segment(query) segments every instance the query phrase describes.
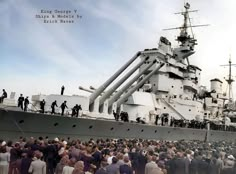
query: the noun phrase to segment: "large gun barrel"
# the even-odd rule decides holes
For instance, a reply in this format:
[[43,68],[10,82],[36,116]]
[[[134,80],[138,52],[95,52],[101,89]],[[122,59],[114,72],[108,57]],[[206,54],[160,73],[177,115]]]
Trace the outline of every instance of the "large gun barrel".
[[94,101],[107,87],[108,86],[124,71],[135,59],[136,61],[136,58],[140,56],[141,52],[140,51],[138,52],[124,65],[113,75],[103,84],[96,90],[95,91],[89,98],[90,99],[89,102],[90,104],[94,103]]
[[123,104],[125,100],[127,100],[128,97],[132,94],[147,81],[150,77],[160,69],[165,63],[163,63],[161,64],[152,71],[146,76],[137,84],[132,88],[125,94],[121,98],[117,100],[117,107],[118,107],[122,104]]
[[92,90],[96,90],[96,88],[92,86],[88,87]]
[[87,89],[81,86],[79,86],[79,89],[90,93],[91,93],[95,92],[89,89]]
[[132,79],[124,86],[108,100],[108,106],[109,108],[112,104],[113,103],[129,88],[138,78],[142,75],[155,63],[156,63],[156,60],[155,60],[152,62],[146,67],[136,75],[134,75],[136,76],[132,78],[134,79]]
[[105,94],[102,95],[99,100],[99,105],[101,106],[108,97],[111,96],[112,93],[126,80],[140,67],[143,63],[149,59],[149,56],[146,57],[146,58],[141,61],[126,74],[115,84],[107,91],[106,90]]

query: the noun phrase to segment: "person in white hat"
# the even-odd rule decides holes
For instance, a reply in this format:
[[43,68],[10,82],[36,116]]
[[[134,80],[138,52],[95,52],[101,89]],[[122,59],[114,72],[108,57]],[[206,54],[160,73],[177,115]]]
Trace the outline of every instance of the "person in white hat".
[[57,142],[60,140],[57,138],[57,137],[53,140]]
[[234,162],[235,159],[233,155],[229,155],[225,161],[225,165],[224,168],[233,168],[235,164],[235,160]]
[[1,146],[5,146],[6,145],[6,141],[3,141],[1,145]]

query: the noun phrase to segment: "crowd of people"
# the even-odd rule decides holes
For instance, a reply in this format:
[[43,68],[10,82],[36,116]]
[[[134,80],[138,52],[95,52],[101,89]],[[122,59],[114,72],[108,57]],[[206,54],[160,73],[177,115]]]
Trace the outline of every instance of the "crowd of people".
[[36,174],[120,174],[236,174],[236,165],[235,161],[236,153],[236,142],[216,142],[186,141],[162,141],[154,140],[132,139],[91,139],[88,141],[82,141],[78,139],[71,140],[68,138],[67,140],[58,138],[57,137],[52,140],[40,137],[36,139],[32,137],[27,140],[21,137],[18,142],[16,142],[0,140],[0,174],[27,174],[31,173]]

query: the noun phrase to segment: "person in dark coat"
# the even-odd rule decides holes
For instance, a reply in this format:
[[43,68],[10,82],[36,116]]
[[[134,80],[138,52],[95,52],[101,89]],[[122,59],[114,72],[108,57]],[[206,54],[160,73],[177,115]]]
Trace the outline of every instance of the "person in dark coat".
[[28,174],[28,172],[30,165],[32,161],[33,155],[33,153],[29,152],[24,157],[24,159],[23,157],[21,161],[20,174]]
[[119,166],[117,165],[118,159],[115,157],[113,157],[112,160],[112,164],[111,164],[106,167],[108,174],[119,174]]
[[217,166],[217,159],[215,158],[213,158],[210,163],[209,168],[209,169],[208,173],[211,174],[220,174],[220,169],[218,164]]
[[165,125],[168,125],[169,120],[167,115],[164,119]]
[[137,169],[138,164],[137,159],[138,161],[138,150],[137,152],[135,148],[134,147],[130,153],[129,151],[130,162],[131,160],[131,165],[134,171],[135,171],[136,167]]
[[62,106],[60,106],[62,111],[61,115],[64,115],[64,112],[65,108],[68,108],[66,104],[67,101],[65,101],[60,105]]
[[161,119],[161,125],[164,126],[164,116],[162,116]]
[[133,174],[132,166],[131,168],[128,163],[129,163],[129,157],[128,156],[124,156],[124,164],[120,166],[119,171],[120,169],[120,174]]
[[20,94],[20,97],[18,99],[18,107],[20,107],[23,111],[23,105],[24,99],[23,94]]
[[51,140],[49,140],[48,143],[48,145],[45,150],[46,161],[47,163],[48,174],[53,174],[54,172],[54,160],[56,156],[57,151],[56,150],[55,146],[53,145]]
[[20,148],[21,148],[19,143],[16,143],[12,149],[10,151],[10,156],[9,169],[9,173],[7,174],[13,174],[17,173],[17,160],[20,159],[21,155],[22,152]]
[[170,169],[171,173],[169,174],[188,174],[187,168],[186,161],[183,157],[183,156],[182,152],[178,152],[176,156],[176,158],[172,159],[171,166],[170,164]]
[[198,167],[200,163],[201,158],[198,152],[195,152],[194,155],[194,157],[191,162],[190,167],[189,165],[190,174],[198,174]]
[[159,115],[157,114],[155,118],[155,125],[158,125]]
[[113,115],[116,121],[118,121],[118,117],[117,119],[118,114],[113,110]]
[[45,103],[46,103],[44,99],[40,102],[40,105],[41,113],[44,113],[45,109],[44,106],[45,108]]
[[199,162],[198,169],[198,173],[203,174],[208,174],[209,170],[209,165],[206,160],[204,156],[203,156],[201,160]]
[[83,110],[82,109],[81,105],[76,105],[76,115],[78,118],[79,114],[79,110]]
[[27,110],[29,104],[29,101],[28,96],[27,96],[24,101],[24,111],[28,111]]
[[135,173],[140,174],[144,174],[145,172],[145,166],[147,162],[147,159],[145,155],[146,155],[146,151],[142,150],[141,150],[137,157],[137,168],[135,169]]
[[7,91],[6,93],[5,89],[1,90],[3,91],[3,93],[1,97],[0,98],[0,103],[2,103],[5,97],[6,99],[7,97]]
[[94,153],[92,155],[94,159],[94,161],[93,162],[97,169],[100,167],[100,164],[102,160],[102,156],[101,149],[102,151],[102,146],[99,146],[97,145],[93,147],[94,149]]
[[57,105],[57,101],[55,100],[51,105],[51,110],[52,108],[51,114],[55,114],[55,107],[59,107]]
[[76,104],[72,109],[72,118],[74,116],[78,117],[79,115],[79,110],[83,110],[82,109],[81,105]]
[[101,167],[94,173],[97,174],[108,174],[106,167],[108,165],[107,161],[103,160],[102,162],[101,160]]
[[61,87],[61,95],[65,94],[64,93],[65,88],[64,85]]

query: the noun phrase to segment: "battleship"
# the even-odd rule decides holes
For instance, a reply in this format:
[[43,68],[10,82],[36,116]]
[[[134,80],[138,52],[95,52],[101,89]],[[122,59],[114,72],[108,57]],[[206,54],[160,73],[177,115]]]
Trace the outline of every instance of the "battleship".
[[[74,138],[84,139],[95,138],[137,138],[167,140],[188,140],[231,141],[235,139],[236,133],[227,131],[221,131],[211,130],[208,123],[206,129],[197,129],[174,127],[169,125],[171,119],[188,121],[195,120],[201,122],[205,120],[219,122],[227,119],[224,115],[225,103],[229,99],[223,94],[222,84],[223,82],[217,78],[210,80],[210,90],[208,90],[200,84],[201,78],[201,69],[197,66],[191,64],[189,57],[195,53],[194,48],[198,41],[187,31],[193,27],[200,27],[205,25],[191,25],[189,13],[195,11],[190,9],[189,3],[185,3],[184,7],[184,11],[179,13],[184,16],[184,21],[181,27],[167,29],[179,29],[180,33],[177,38],[178,46],[173,48],[171,42],[166,38],[161,36],[157,48],[146,49],[139,51],[98,88],[91,87],[87,88],[80,86],[79,89],[92,93],[88,96],[76,95],[71,96],[54,94],[48,95],[33,95],[31,99],[32,100],[31,109],[27,112],[22,111],[17,105],[14,92],[0,104],[0,139],[17,139],[20,137],[37,137],[41,136],[51,138],[60,137],[65,139]],[[58,104],[67,101],[68,108],[63,116],[60,115],[60,107],[56,108],[56,114],[51,115],[51,103],[56,100]],[[80,104],[82,108],[78,118],[71,116],[71,110],[76,104]],[[125,113],[128,115],[128,122],[118,121],[114,119],[114,114]],[[159,126],[160,120],[156,120],[157,114],[160,118],[164,117],[168,118],[165,126]],[[45,113],[40,113],[40,101],[46,100]],[[228,118],[228,124],[233,124]],[[143,124],[137,123],[138,119]]]

